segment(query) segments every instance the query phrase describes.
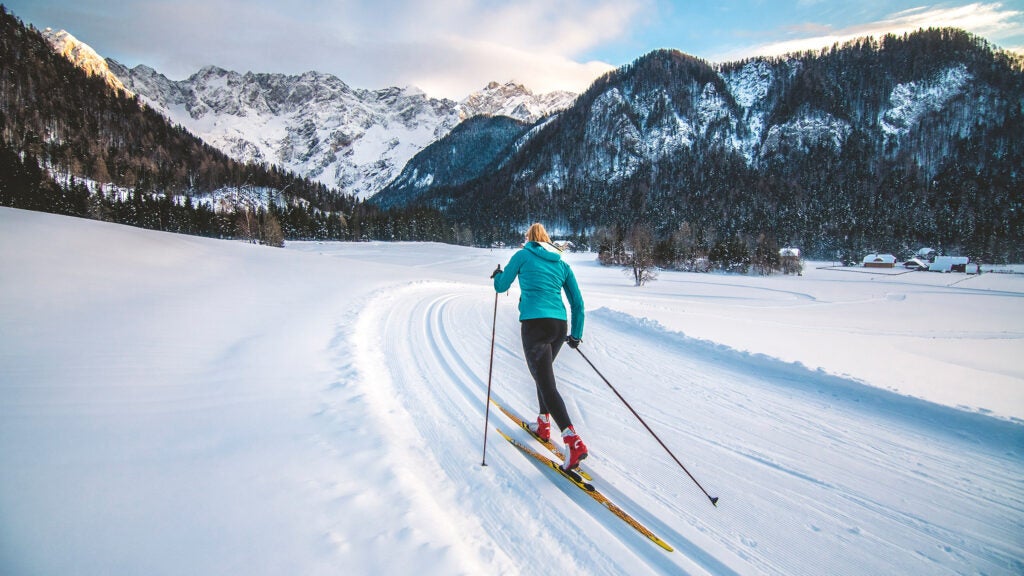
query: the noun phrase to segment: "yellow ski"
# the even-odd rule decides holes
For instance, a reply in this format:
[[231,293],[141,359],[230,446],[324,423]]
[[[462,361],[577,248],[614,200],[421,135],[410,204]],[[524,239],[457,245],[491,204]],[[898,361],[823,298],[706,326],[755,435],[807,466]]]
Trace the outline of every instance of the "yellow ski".
[[556,471],[595,500],[600,503],[613,514],[625,522],[640,533],[666,551],[673,552],[673,548],[643,525],[612,502],[600,492],[589,482],[579,476],[572,471],[566,471],[556,462],[508,435],[500,428],[496,427],[499,434],[522,452]]

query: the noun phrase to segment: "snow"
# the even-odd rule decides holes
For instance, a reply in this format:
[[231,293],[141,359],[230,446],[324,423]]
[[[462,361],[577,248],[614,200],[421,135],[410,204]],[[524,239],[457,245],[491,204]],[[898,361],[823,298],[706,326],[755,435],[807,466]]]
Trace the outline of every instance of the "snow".
[[783,142],[788,142],[794,146],[798,146],[806,150],[816,145],[826,142],[836,149],[840,149],[853,129],[849,123],[830,114],[818,111],[807,111],[784,123],[772,126],[768,131],[763,146],[766,150],[773,150],[781,146]]
[[709,82],[704,87],[697,106],[698,110],[698,115],[700,123],[705,126],[717,120],[729,117],[729,111],[728,106],[725,100],[717,91],[713,83]]
[[[805,264],[804,276],[755,277],[667,272],[643,288],[584,253],[569,255],[588,306],[583,350],[710,493],[722,498],[715,508],[574,351],[565,348],[556,363],[556,376],[578,428],[592,451],[588,466],[605,494],[677,549],[667,554],[491,432],[481,467],[492,316],[497,311],[492,394],[523,415],[532,415],[536,396],[521,353],[516,312],[518,289],[495,297],[487,276],[513,253],[433,244],[291,243],[283,250],[3,208],[0,222],[0,574],[532,574],[567,567],[584,574],[1020,574],[1024,569],[1024,385],[1024,274],[934,274]],[[502,415],[491,411],[489,423],[513,431]]]
[[937,74],[932,82],[912,82],[897,84],[890,95],[890,108],[884,112],[879,124],[883,132],[888,136],[902,137],[907,135],[913,127],[918,125],[921,117],[930,112],[940,110],[949,99],[961,93],[966,85],[973,77],[963,63]]
[[771,66],[765,60],[753,60],[734,72],[722,75],[737,104],[746,109],[752,108],[756,104],[764,100],[767,96],[774,78]]

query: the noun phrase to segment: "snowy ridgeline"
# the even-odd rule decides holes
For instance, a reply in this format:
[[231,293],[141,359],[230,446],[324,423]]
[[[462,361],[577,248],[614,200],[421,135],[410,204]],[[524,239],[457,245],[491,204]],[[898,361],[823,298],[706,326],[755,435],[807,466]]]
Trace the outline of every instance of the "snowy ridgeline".
[[[669,554],[632,531],[610,513],[491,433],[481,468],[494,296],[487,276],[513,252],[427,244],[291,244],[283,250],[0,208],[0,327],[0,574],[528,574],[565,568],[587,574],[1020,574],[1024,427],[1024,276],[1007,274],[853,274],[808,264],[803,277],[749,277],[665,272],[644,288],[585,254],[569,255],[588,305],[583,350],[720,503],[713,507],[575,352],[563,349],[555,369],[570,412],[592,451],[586,463],[602,492],[676,548]],[[497,298],[492,394],[528,417],[537,400],[520,351],[516,288]],[[489,423],[514,432],[502,415],[491,412]]]
[[43,34],[54,50],[90,74],[102,77],[114,88],[138,96],[143,102],[238,161],[275,164],[325,185],[365,199],[389,184],[415,154],[447,133],[462,120],[479,115],[506,115],[528,123],[570,106],[577,95],[561,91],[537,95],[521,84],[493,82],[458,101],[430,97],[416,87],[370,90],[354,88],[333,75],[312,71],[297,75],[229,71],[208,65],[185,80],[174,81],[144,64],[130,69],[115,61],[105,59],[88,45],[65,31],[44,30]]

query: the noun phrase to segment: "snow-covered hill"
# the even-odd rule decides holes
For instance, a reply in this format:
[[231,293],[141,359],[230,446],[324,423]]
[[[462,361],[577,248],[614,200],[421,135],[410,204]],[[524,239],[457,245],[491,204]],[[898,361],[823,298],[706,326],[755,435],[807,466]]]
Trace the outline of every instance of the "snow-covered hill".
[[[1024,275],[873,272],[808,264],[803,277],[752,277],[664,272],[644,289],[585,254],[569,255],[588,305],[582,348],[696,477],[721,500],[715,509],[576,353],[565,348],[555,364],[560,387],[592,454],[586,463],[603,491],[677,549],[667,554],[492,433],[481,465],[492,319],[497,305],[492,393],[512,408],[530,415],[536,400],[519,341],[515,291],[496,299],[487,276],[513,253],[431,244],[295,243],[283,250],[1,208],[0,221],[0,489],[0,574],[528,574],[565,569],[587,574],[1020,574],[1024,486],[1024,367],[1019,352],[1024,333]],[[511,432],[509,423],[492,411],[489,422]]]

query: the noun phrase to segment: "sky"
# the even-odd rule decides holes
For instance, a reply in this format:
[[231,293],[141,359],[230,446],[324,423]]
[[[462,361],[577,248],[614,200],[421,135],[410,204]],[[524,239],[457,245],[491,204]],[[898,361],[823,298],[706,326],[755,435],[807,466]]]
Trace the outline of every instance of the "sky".
[[301,0],[286,2],[270,0],[0,0],[16,16],[39,29],[64,29],[102,54],[128,66],[147,65],[175,80],[183,80],[208,64],[235,71],[298,74],[312,70],[333,74],[353,87],[370,89],[415,86],[432,96],[460,99],[491,82],[518,81],[537,93],[555,90],[584,91],[598,76],[659,48],[676,49],[713,63],[820,48],[862,36],[915,31],[920,28],[954,26],[981,36],[998,47],[1024,52],[1024,0],[928,2],[924,0],[696,0]]

